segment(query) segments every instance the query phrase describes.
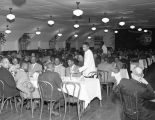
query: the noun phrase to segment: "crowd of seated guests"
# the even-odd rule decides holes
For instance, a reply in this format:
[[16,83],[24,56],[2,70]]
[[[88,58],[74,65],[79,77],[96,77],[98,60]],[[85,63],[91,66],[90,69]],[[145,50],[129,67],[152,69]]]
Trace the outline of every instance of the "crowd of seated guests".
[[[18,53],[16,52],[12,52],[2,53],[0,57],[1,58],[0,63],[0,80],[3,80],[7,87],[4,92],[6,97],[19,94],[25,97],[29,97],[30,93],[30,92],[35,91],[35,88],[33,88],[33,85],[28,86],[24,86],[23,83],[26,81],[30,81],[29,77],[36,73],[40,74],[39,76],[39,80],[41,80],[45,79],[50,82],[49,78],[53,78],[50,76],[55,76],[53,79],[54,82],[57,79],[61,79],[61,77],[66,76],[70,76],[77,77],[82,75],[80,74],[78,68],[82,66],[83,66],[84,56],[83,57],[83,52],[80,50],[72,50],[68,51],[64,49],[59,49],[61,50],[47,50],[37,51],[39,50],[33,51],[23,51]],[[134,62],[138,62],[139,59],[145,59],[150,58],[153,60],[154,58],[152,57],[155,53],[153,50],[146,50],[148,51],[140,50],[109,50],[106,55],[101,53],[103,52],[99,49],[95,50],[91,50],[93,51],[96,67],[99,70],[105,70],[110,72],[109,77],[109,81],[114,81],[113,76],[112,78],[110,73],[115,72],[116,68],[119,69],[126,68],[128,71],[130,76],[131,69],[130,71],[130,63],[134,61]],[[60,82],[56,81],[59,83],[55,83],[56,86],[60,87]]]

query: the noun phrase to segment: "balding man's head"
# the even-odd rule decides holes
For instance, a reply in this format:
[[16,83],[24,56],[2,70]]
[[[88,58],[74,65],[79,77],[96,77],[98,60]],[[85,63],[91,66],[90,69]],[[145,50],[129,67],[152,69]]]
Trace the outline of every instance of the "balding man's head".
[[54,64],[53,63],[49,63],[45,66],[47,66],[47,69],[54,72]]
[[9,58],[3,58],[1,62],[1,65],[5,68],[9,68],[10,67],[10,63],[8,59]]

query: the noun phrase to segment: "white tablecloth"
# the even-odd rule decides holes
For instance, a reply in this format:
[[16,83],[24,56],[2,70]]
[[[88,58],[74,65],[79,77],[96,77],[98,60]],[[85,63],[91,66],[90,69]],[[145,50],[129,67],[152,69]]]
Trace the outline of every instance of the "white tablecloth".
[[39,73],[34,73],[33,76],[28,77],[30,78],[30,82],[32,83],[35,88],[35,90],[32,94],[33,98],[40,98],[40,95],[38,89],[38,79]]
[[[91,101],[92,100],[96,97],[100,99],[100,101],[102,97],[101,96],[100,82],[99,79],[90,78],[86,78],[80,77],[82,78],[75,77],[69,78],[71,77],[63,77],[62,80],[63,81],[76,82],[80,84],[81,85],[81,89],[79,97],[79,99],[85,102],[84,107],[85,109]],[[71,86],[69,87],[67,87],[69,91],[70,96],[71,95],[73,90],[73,87]],[[75,90],[75,96],[77,96],[78,86],[77,88],[76,86],[77,90]],[[64,92],[66,92],[64,87],[63,91],[64,89]]]
[[39,73],[34,73],[33,76],[31,76],[29,77],[31,82],[35,88],[38,88],[38,79]]

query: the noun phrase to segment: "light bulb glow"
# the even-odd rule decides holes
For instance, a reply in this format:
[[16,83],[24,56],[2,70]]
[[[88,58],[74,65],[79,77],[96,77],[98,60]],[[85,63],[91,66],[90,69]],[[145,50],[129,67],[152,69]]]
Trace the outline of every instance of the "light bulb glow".
[[107,17],[103,18],[102,17],[102,22],[107,23],[109,22],[109,18],[105,18]]
[[8,14],[6,17],[8,18],[6,19],[13,20],[15,19],[15,15],[13,14]]
[[77,33],[76,35],[75,33],[74,37],[78,37]]
[[108,29],[104,29],[104,32],[108,32]]
[[124,26],[126,24],[124,23],[126,22],[123,21],[119,22],[119,24],[120,26]]
[[36,31],[36,34],[39,35],[41,34],[41,31]]
[[74,24],[74,28],[79,28],[79,24]]
[[114,33],[118,33],[117,29],[116,31],[115,29]]
[[138,31],[142,31],[142,28],[138,28]]
[[79,16],[83,15],[83,11],[79,9],[77,9],[73,11],[73,13],[75,16]]
[[52,20],[48,20],[48,24],[50,25],[54,25],[52,24],[56,23]]
[[130,28],[133,29],[136,27],[133,25],[131,25]]
[[144,31],[145,33],[149,31],[145,29]]
[[96,30],[96,27],[94,27],[90,28],[94,31]]
[[6,29],[5,32],[6,34],[10,34],[12,31],[10,29]]
[[61,37],[62,35],[62,33],[58,33],[58,36]]
[[88,36],[88,39],[91,39],[91,36]]

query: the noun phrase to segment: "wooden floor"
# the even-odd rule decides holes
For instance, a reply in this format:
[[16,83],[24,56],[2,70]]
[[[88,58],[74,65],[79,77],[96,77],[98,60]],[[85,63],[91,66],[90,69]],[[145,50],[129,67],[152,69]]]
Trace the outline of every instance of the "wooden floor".
[[[99,101],[98,99],[94,99],[90,104],[88,108],[87,108],[83,114],[82,119],[83,120],[120,120],[120,107],[119,100],[113,95],[108,96],[110,97],[106,97],[106,94],[102,102],[102,107],[100,106]],[[3,110],[1,114],[0,115],[0,120],[39,120],[39,116],[40,112],[39,109],[34,112],[34,118],[31,117],[31,112],[32,111],[23,109],[23,114],[16,113],[15,110],[10,110],[9,108],[4,110]],[[69,115],[68,112],[65,120],[78,120],[76,108],[76,106],[72,106],[71,108],[71,112]],[[61,108],[61,118],[60,116],[56,116],[52,115],[52,120],[62,120],[62,119],[64,112],[63,113],[64,109],[65,108]],[[44,109],[43,113],[42,120],[49,120],[49,116],[48,111],[47,109]]]

